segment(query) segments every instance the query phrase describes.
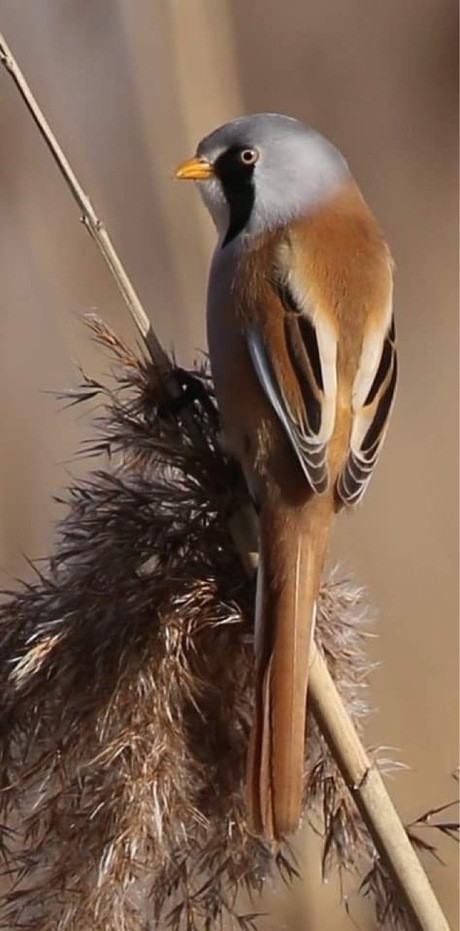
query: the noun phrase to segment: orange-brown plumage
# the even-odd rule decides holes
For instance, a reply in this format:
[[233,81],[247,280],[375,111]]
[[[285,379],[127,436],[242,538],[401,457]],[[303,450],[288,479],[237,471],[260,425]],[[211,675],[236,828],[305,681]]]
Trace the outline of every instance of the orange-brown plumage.
[[[340,183],[322,179],[325,194],[315,200],[317,189],[305,208],[283,222],[263,224],[240,241],[235,233],[233,246],[225,238],[216,251],[211,273],[208,309],[208,339],[213,376],[226,441],[243,468],[259,517],[260,548],[255,639],[256,665],[256,705],[248,758],[247,792],[251,828],[268,838],[279,838],[296,830],[301,816],[309,656],[317,600],[333,517],[338,510],[359,500],[366,487],[384,436],[396,378],[396,360],[391,319],[392,270],[388,247],[354,180],[347,173]],[[225,189],[228,169],[227,162],[221,172]],[[323,154],[328,167],[329,150],[325,147]]]

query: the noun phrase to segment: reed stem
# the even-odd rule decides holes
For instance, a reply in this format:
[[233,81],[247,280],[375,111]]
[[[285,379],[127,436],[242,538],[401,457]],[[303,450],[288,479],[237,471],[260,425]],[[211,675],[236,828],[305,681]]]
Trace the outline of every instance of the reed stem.
[[[392,802],[375,762],[369,760],[351,719],[345,708],[323,657],[317,648],[313,656],[309,685],[309,696],[316,719],[381,857],[415,923],[414,927],[427,931],[450,931],[447,922],[424,871]],[[81,211],[81,220],[99,248],[137,328],[154,362],[166,393],[176,398],[180,388],[174,378],[174,366],[158,339],[107,231],[75,174],[7,43],[0,32],[0,60],[14,82]],[[246,572],[254,571],[256,561],[251,540],[250,521],[246,508],[233,517],[231,529],[234,540]],[[204,441],[189,409],[182,412],[187,430],[194,442]]]

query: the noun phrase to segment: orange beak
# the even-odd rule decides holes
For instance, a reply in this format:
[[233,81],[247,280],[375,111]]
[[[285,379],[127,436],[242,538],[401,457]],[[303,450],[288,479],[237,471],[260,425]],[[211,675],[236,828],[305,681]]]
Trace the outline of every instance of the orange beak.
[[211,163],[202,158],[192,157],[179,165],[175,172],[176,179],[185,180],[192,180],[197,181],[209,179],[214,173],[214,169]]

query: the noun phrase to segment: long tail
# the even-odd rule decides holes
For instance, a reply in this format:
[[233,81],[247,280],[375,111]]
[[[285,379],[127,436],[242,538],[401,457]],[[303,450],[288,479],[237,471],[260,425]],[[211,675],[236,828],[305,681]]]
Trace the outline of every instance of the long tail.
[[255,717],[250,740],[247,781],[249,822],[255,832],[272,840],[292,833],[298,828],[302,810],[306,709],[310,644],[313,635],[317,600],[334,507],[328,498],[314,496],[304,508],[288,509],[264,507],[260,515],[260,557],[257,590],[256,617],[256,655],[257,673]]

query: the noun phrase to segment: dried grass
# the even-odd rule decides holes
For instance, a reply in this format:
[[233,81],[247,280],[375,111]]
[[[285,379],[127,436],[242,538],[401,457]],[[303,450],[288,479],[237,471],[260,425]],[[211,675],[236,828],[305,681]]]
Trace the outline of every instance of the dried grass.
[[[0,683],[3,700],[0,745],[4,761],[1,801],[6,820],[24,821],[16,835],[7,822],[0,835],[7,873],[15,878],[2,910],[6,927],[95,929],[210,928],[226,913],[245,929],[254,927],[257,915],[235,913],[238,887],[256,892],[274,870],[288,883],[296,873],[288,851],[271,850],[246,833],[241,788],[251,690],[249,583],[242,577],[233,544],[246,570],[249,566],[247,521],[241,521],[244,486],[236,466],[222,457],[217,444],[217,419],[204,373],[186,374],[172,367],[105,228],[77,178],[4,37],[0,33],[0,61],[14,83],[82,213],[81,217],[113,276],[152,361],[138,360],[104,327],[94,322],[95,336],[112,349],[122,368],[115,393],[86,378],[81,393],[68,393],[72,401],[104,395],[109,407],[94,451],[105,450],[119,462],[110,472],[95,473],[86,483],[71,488],[57,553],[34,583],[9,596],[0,619],[4,663]],[[413,848],[434,853],[436,849],[413,832],[427,825],[439,808],[428,812],[405,832],[377,767],[365,753],[354,725],[362,712],[360,692],[364,667],[358,618],[361,594],[329,580],[321,594],[319,642],[310,670],[310,696],[316,721],[332,752],[309,721],[309,817],[316,801],[323,815],[324,869],[337,857],[340,867],[359,869],[363,858],[371,861],[360,890],[373,898],[378,922],[388,927],[447,931],[447,923]],[[436,825],[448,837],[459,831],[455,822]],[[188,394],[190,407],[180,412],[181,399]],[[131,400],[119,400],[124,387]],[[334,760],[347,780],[347,790]]]
[[[228,531],[228,519],[244,498],[239,468],[220,449],[211,386],[204,370],[186,378],[189,397],[206,443],[196,447],[180,425],[180,411],[169,417],[153,365],[125,348],[97,319],[91,322],[96,336],[115,356],[118,378],[112,390],[87,378],[68,403],[98,398],[105,403],[97,423],[98,435],[86,452],[108,453],[111,469],[94,471],[85,481],[70,486],[54,556],[32,581],[7,597],[0,616],[0,659],[2,787],[1,800],[4,823],[17,826],[17,834],[3,833],[3,854],[14,879],[1,911],[4,928],[136,931],[156,927],[186,928],[211,927],[224,915],[232,916],[242,928],[252,927],[256,916],[238,913],[237,890],[258,893],[267,877],[280,874],[289,882],[297,872],[290,848],[274,849],[249,834],[245,823],[244,776],[253,687],[252,616],[254,585],[245,576]],[[310,774],[308,810],[324,837],[324,870],[336,862],[348,869],[359,868],[375,856],[373,845],[314,720],[310,720],[307,768]],[[365,710],[363,692],[367,663],[363,650],[363,596],[352,584],[332,578],[322,586],[317,634],[347,708],[358,723]],[[379,896],[388,896],[389,880]]]

